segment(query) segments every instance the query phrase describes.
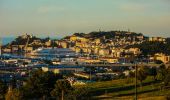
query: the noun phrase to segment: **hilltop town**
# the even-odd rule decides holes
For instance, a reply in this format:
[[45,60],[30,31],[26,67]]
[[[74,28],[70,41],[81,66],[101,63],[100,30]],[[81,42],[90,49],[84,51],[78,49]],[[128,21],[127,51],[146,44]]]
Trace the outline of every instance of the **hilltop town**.
[[[169,63],[170,62],[170,58],[168,49],[170,49],[168,45],[170,43],[168,38],[158,37],[147,37],[142,34],[143,33],[138,33],[126,31],[112,31],[104,32],[101,31],[97,32],[92,32],[87,34],[83,33],[74,33],[73,35],[64,37],[64,38],[58,40],[53,39],[53,40],[48,37],[43,39],[37,37],[32,35],[26,34],[17,37],[15,40],[8,44],[3,46],[2,48],[2,52],[5,53],[30,53],[36,49],[44,47],[45,48],[55,48],[53,47],[62,48],[68,48],[74,51],[79,54],[80,54],[80,60],[84,60],[90,63],[96,62],[100,61],[97,59],[108,61],[106,62],[113,63],[118,63],[120,62],[125,63],[129,63],[139,58],[144,57],[140,60],[145,60],[145,62],[153,62],[157,60],[159,60],[165,63]],[[89,59],[85,59],[85,57],[90,57]],[[158,47],[156,46],[160,46],[160,48]]]

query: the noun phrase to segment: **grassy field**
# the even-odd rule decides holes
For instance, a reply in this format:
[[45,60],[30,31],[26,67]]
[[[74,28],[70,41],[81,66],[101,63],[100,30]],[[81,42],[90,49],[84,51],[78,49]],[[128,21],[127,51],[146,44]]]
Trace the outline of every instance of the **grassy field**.
[[[78,86],[75,88],[87,88],[88,94],[90,96],[94,99],[99,100],[133,100],[134,98],[135,88],[134,83],[134,79],[121,79],[119,80],[108,81],[100,82],[90,83],[84,86]],[[167,96],[170,95],[170,88],[162,88],[163,85],[162,84],[160,81],[152,81],[154,80],[150,77],[149,77],[144,81],[143,82],[142,87],[139,81],[138,84],[138,89],[137,87],[138,93],[138,99],[141,100],[166,100]]]

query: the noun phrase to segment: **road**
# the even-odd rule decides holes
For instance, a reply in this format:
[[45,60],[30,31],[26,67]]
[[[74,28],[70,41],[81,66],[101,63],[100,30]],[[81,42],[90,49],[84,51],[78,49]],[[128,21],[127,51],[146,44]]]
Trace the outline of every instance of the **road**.
[[[79,64],[77,65],[79,66],[86,67],[126,67],[137,66],[135,65],[139,66],[143,66],[156,67],[157,67],[161,65],[162,64],[148,64],[145,63],[141,64]],[[28,69],[37,68],[35,67],[0,67],[0,70],[17,70]],[[166,66],[170,66],[170,64],[165,64]],[[66,65],[68,66],[78,66],[74,65]]]

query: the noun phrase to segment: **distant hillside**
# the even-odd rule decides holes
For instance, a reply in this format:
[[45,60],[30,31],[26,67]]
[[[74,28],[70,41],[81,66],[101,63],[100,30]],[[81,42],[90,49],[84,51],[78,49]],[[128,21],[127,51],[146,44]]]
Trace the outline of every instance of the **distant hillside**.
[[29,43],[33,42],[35,40],[40,39],[34,36],[31,37],[29,34],[27,37],[19,36],[13,41],[12,40],[11,45],[25,45],[28,39],[28,36],[30,38],[29,41]]
[[[26,44],[28,40],[28,45],[29,44],[36,40],[40,40],[43,44],[44,43],[50,39],[49,37],[42,39],[35,36],[29,35],[23,35],[19,36],[16,38],[10,41],[10,43],[4,45],[4,46],[13,45],[26,45]],[[28,37],[29,38],[29,42],[28,39]]]

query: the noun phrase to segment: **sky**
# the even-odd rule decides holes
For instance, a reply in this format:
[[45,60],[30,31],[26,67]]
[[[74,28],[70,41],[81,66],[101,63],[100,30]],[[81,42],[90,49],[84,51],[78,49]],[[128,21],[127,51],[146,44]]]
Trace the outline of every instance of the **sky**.
[[27,33],[42,37],[50,36],[51,37],[63,37],[72,34],[76,32],[81,32],[88,33],[92,31],[99,31],[99,29],[102,31],[121,30],[125,31],[129,29],[130,31],[135,32],[142,33],[147,36],[155,36],[170,37],[170,0],[0,0],[0,37],[11,37],[16,36]]

